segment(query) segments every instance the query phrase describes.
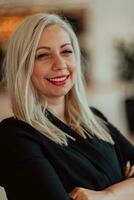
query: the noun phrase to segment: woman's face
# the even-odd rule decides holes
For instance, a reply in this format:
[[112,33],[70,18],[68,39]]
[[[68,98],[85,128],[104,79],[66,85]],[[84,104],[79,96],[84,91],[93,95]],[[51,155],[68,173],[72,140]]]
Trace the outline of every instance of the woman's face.
[[32,81],[34,85],[40,94],[44,96],[46,99],[53,98],[64,97],[74,85],[75,76],[76,72],[76,62],[75,57],[69,36],[68,34],[65,30],[60,27],[56,25],[52,25],[52,26],[47,27],[43,32],[40,39],[36,52],[34,67],[32,75]]

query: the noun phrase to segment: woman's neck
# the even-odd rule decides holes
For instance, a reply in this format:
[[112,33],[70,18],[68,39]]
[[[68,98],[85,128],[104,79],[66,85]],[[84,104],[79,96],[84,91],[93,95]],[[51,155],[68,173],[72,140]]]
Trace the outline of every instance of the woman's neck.
[[54,100],[47,100],[48,104],[48,108],[52,113],[53,111],[53,114],[57,115],[57,118],[58,116],[61,120],[65,121],[65,99],[54,99],[56,100],[52,99]]

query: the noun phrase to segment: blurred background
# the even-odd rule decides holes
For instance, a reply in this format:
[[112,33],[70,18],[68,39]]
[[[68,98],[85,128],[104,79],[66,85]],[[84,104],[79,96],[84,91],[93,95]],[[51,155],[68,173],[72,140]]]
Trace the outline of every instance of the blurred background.
[[[0,89],[0,121],[4,118],[12,115],[9,98],[2,82],[2,74],[1,67],[10,36],[20,22],[26,17],[31,14],[39,12],[56,13],[67,18],[72,25],[78,37],[82,54],[83,72],[86,82],[87,97],[90,105],[95,107],[102,111],[107,118],[112,123],[134,144],[134,9],[134,1],[132,0],[75,0],[29,0],[0,0],[0,82],[1,80]],[[0,200],[6,200],[6,196],[3,189],[0,187]]]

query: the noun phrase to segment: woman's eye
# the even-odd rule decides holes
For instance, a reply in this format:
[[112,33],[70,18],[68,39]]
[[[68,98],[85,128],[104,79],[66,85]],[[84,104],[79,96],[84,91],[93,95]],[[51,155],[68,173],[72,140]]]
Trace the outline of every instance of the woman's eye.
[[38,55],[37,54],[36,59],[46,59],[51,55],[47,53],[43,53]]
[[61,53],[66,54],[68,55],[73,53],[73,51],[71,50],[65,50]]

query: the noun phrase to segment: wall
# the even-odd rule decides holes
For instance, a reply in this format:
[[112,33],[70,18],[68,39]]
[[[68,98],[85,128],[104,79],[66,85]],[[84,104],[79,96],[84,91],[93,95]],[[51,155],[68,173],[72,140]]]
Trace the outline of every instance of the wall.
[[89,102],[94,105],[101,109],[108,117],[122,132],[128,136],[128,131],[124,111],[124,107],[122,103],[124,96],[124,92],[122,88],[117,81],[116,72],[116,65],[117,61],[116,52],[114,48],[115,44],[116,44],[116,40],[122,38],[126,40],[130,40],[134,38],[134,14],[133,10],[134,6],[134,0],[111,0],[113,1],[107,0],[90,0],[90,9],[92,12],[92,25],[89,42],[89,45],[91,45],[92,53],[93,57],[92,62],[92,79],[95,84],[90,88],[89,93]]

